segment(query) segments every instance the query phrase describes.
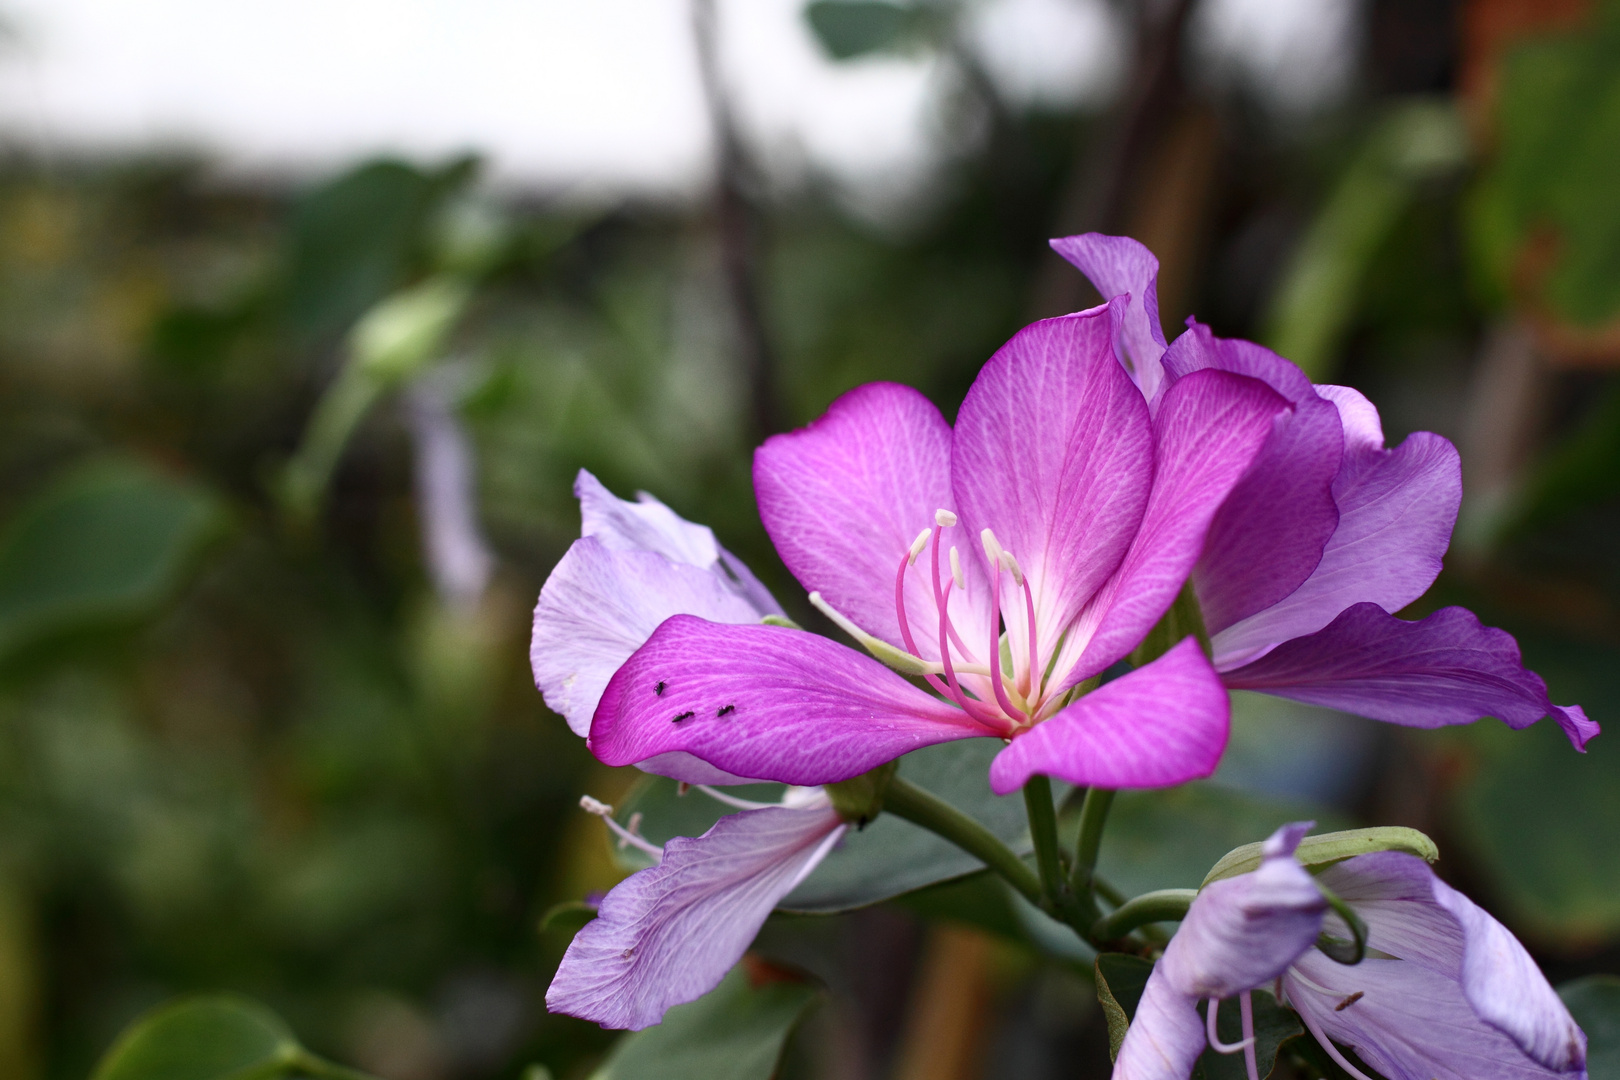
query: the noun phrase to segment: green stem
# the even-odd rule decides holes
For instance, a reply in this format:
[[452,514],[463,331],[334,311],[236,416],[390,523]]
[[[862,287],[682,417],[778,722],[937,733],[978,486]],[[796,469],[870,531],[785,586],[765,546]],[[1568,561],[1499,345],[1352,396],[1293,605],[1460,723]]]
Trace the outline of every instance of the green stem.
[[1167,889],[1147,893],[1130,900],[1112,912],[1096,921],[1091,928],[1091,937],[1096,941],[1105,942],[1118,940],[1134,930],[1152,923],[1182,920],[1198,892],[1190,889]]
[[1057,821],[1050,780],[1044,775],[1035,775],[1024,785],[1023,792],[1042,891],[1046,901],[1042,906],[1050,912],[1060,908],[1067,890],[1060,861]]
[[1095,889],[1094,878],[1103,832],[1115,793],[1112,789],[1093,788],[1087,791],[1080,813],[1079,833],[1072,881],[1074,892],[1080,897],[1090,899]]
[[934,795],[896,775],[890,782],[884,797],[883,809],[943,837],[977,858],[999,874],[1033,904],[1044,908],[1041,881],[1016,853],[980,823]]
[[1367,929],[1363,920],[1332,890],[1316,881],[1318,888],[1333,910],[1344,920],[1353,937],[1352,941],[1347,942],[1324,932],[1320,934],[1316,943],[1319,950],[1338,963],[1352,966],[1360,963],[1365,958],[1367,943]]

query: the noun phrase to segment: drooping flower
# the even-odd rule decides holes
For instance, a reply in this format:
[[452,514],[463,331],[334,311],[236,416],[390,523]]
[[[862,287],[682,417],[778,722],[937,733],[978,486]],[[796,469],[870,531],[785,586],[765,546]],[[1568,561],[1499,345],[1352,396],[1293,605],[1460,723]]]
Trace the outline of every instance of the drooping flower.
[[992,788],[1006,794],[1037,773],[1116,788],[1170,785],[1210,773],[1224,748],[1230,715],[1226,695],[1196,642],[1189,638],[1159,659],[1077,699],[1076,688],[1129,653],[1174,602],[1201,550],[1210,519],[1263,444],[1286,401],[1258,380],[1218,370],[1187,374],[1162,394],[1153,413],[1113,357],[1119,303],[1026,327],[988,361],[962,404],[954,429],[921,393],[895,384],[869,384],[847,393],[810,427],[771,439],[756,453],[754,478],[762,519],[783,560],[819,606],[874,654],[928,683],[930,694],[864,653],[795,629],[677,615],[664,622],[608,683],[590,729],[590,748],[608,764],[701,760],[707,768],[801,785],[845,780],[925,745],[981,735],[1011,740],[992,768]]
[[846,826],[820,789],[790,789],[781,806],[748,803],[710,792],[744,809],[723,818],[699,838],[673,838],[660,849],[614,823],[610,807],[585,799],[586,808],[601,815],[626,842],[638,845],[660,861],[632,875],[608,893],[594,919],[575,935],[546,994],[547,1009],[598,1022],[604,1027],[638,1030],[658,1023],[670,1007],[692,1001],[713,989],[741,958],[774,906],[813,870],[842,837]]
[[[1368,955],[1353,966],[1337,962],[1314,945],[1321,930],[1344,939],[1350,933],[1293,854],[1307,824],[1280,828],[1267,842],[1259,870],[1205,886],[1150,977],[1115,1064],[1114,1080],[1186,1080],[1213,1030],[1219,1000],[1241,996],[1245,1042],[1221,1051],[1244,1050],[1251,1080],[1256,1076],[1248,992],[1271,983],[1324,1048],[1349,1074],[1366,1079],[1337,1047],[1347,1046],[1388,1080],[1585,1080],[1585,1036],[1523,947],[1500,923],[1437,878],[1423,860],[1401,852],[1365,853],[1325,869],[1317,878],[1364,920]],[[1201,1023],[1195,1005],[1208,997],[1210,1011]]]
[[[575,935],[546,994],[548,1008],[615,1028],[639,1029],[658,1023],[667,1009],[696,999],[714,988],[742,955],[775,905],[815,868],[843,835],[845,825],[820,789],[789,789],[780,805],[759,804],[702,787],[707,794],[737,809],[698,838],[676,838],[660,848],[613,820],[611,808],[588,797],[581,802],[619,835],[621,844],[636,846],[658,861],[610,890],[595,919]],[[535,677],[548,705],[583,736],[609,677],[666,618],[679,613],[750,624],[782,610],[741,562],[716,544],[711,530],[684,520],[648,494],[633,502],[617,499],[588,472],[581,471],[574,487],[581,504],[582,534],[550,574],[536,608],[531,653]],[[722,783],[740,780],[691,759],[679,771],[690,778]],[[652,760],[642,766],[654,772],[667,761]]]
[[1550,714],[1579,750],[1600,728],[1577,706],[1554,706],[1540,677],[1524,667],[1514,638],[1459,607],[1447,607],[1413,623],[1394,616],[1425,593],[1440,571],[1462,496],[1459,457],[1450,442],[1422,431],[1387,450],[1377,410],[1363,395],[1346,387],[1313,384],[1297,366],[1253,342],[1217,338],[1196,321],[1167,348],[1160,326],[1156,295],[1157,261],[1144,246],[1129,238],[1087,234],[1053,241],[1053,247],[1088,276],[1105,297],[1123,294],[1119,355],[1153,408],[1185,377],[1212,369],[1259,378],[1294,405],[1277,419],[1274,435],[1215,516],[1193,582],[1222,679],[1229,688],[1259,691],[1411,726],[1434,727],[1494,716],[1519,729]]

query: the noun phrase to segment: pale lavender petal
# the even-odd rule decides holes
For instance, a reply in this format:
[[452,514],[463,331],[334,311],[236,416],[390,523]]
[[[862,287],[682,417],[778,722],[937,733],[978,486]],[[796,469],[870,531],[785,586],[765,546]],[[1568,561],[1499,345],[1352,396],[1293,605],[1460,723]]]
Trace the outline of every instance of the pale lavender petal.
[[[1130,652],[1171,606],[1201,554],[1211,520],[1270,436],[1274,418],[1288,408],[1286,401],[1258,380],[1215,371],[1203,371],[1184,377],[1166,390],[1154,420],[1155,468],[1149,505],[1123,562],[1085,614],[1053,671],[1069,673],[1058,684],[1071,684],[1104,669]],[[1072,670],[1067,657],[1076,646],[1084,649]]]
[[928,695],[873,659],[818,635],[782,627],[726,625],[680,614],[666,621],[615,674],[602,695],[587,743],[599,759],[610,765],[636,764],[671,752],[682,751],[730,774],[801,785],[817,785],[848,779],[926,745],[988,734],[958,709]]
[[1341,520],[1315,571],[1295,592],[1277,604],[1220,632],[1214,640],[1217,663],[1223,670],[1237,666],[1270,645],[1319,631],[1353,603],[1372,602],[1393,613],[1420,597],[1438,575],[1456,517],[1461,491],[1460,467],[1456,449],[1441,436],[1419,432],[1392,451],[1370,449],[1348,450],[1333,489]]
[[1259,379],[1293,403],[1316,398],[1316,389],[1298,366],[1260,345],[1244,340],[1215,337],[1207,326],[1189,318],[1187,330],[1172,343],[1163,359],[1166,379],[1174,381],[1196,370],[1215,369]]
[[719,546],[710,528],[680,518],[670,508],[646,492],[638,493],[637,503],[617,498],[590,473],[582,469],[576,477],[575,492],[580,501],[583,537],[593,537],[610,550],[655,552],[675,562],[709,570],[756,609],[758,616],[784,614],[779,604],[740,560]]
[[612,550],[603,543],[600,535],[577,540],[555,567],[541,591],[534,615],[530,655],[536,684],[550,709],[563,716],[577,735],[586,735],[604,688],[615,671],[637,650],[664,620],[675,614],[694,614],[717,622],[756,623],[760,616],[754,606],[711,571],[644,550]]
[[1266,842],[1262,863],[1255,871],[1209,884],[1198,895],[1164,953],[1160,966],[1171,988],[1188,997],[1224,999],[1271,982],[1317,941],[1327,904],[1310,875],[1292,856],[1309,823],[1299,823],[1282,827]]
[[[933,526],[937,509],[955,510],[951,487],[951,431],[936,407],[915,389],[890,383],[873,383],[853,389],[838,399],[821,418],[805,428],[768,439],[755,453],[753,476],[761,518],[784,563],[807,590],[816,591],[863,630],[899,648],[904,648],[894,600],[894,586],[899,563],[920,531]],[[915,640],[924,658],[938,659],[933,583],[923,563],[907,575],[906,607]],[[969,558],[963,568],[970,577],[968,596],[952,595],[951,609],[958,626],[988,627],[988,589],[976,560]],[[971,556],[979,547],[975,536],[961,555]]]
[[1465,941],[1457,921],[1433,901],[1435,876],[1426,861],[1402,852],[1377,852],[1357,856],[1321,871],[1320,880],[1352,907],[1366,924],[1369,948],[1430,969],[1454,981],[1459,977]]
[[1293,412],[1276,418],[1272,436],[1216,514],[1193,577],[1206,627],[1213,634],[1284,599],[1305,582],[1320,564],[1324,548],[1338,527],[1339,513],[1331,492],[1342,455],[1343,440],[1338,413],[1330,403],[1308,396],[1297,403]]
[[1167,348],[1160,323],[1156,284],[1159,262],[1149,249],[1132,238],[1090,233],[1050,240],[1051,248],[1085,274],[1106,302],[1122,294],[1130,297],[1119,317],[1120,329],[1114,347],[1139,386],[1145,399],[1155,399],[1162,381],[1161,358]]
[[1553,706],[1541,678],[1523,666],[1517,644],[1507,632],[1482,625],[1474,615],[1461,607],[1444,608],[1417,622],[1398,619],[1371,602],[1352,606],[1320,632],[1285,642],[1257,660],[1222,675],[1232,689],[1255,690],[1409,726],[1428,727],[1465,723],[1492,715],[1517,730],[1551,714],[1578,750],[1599,730],[1578,706]]
[[1314,387],[1318,396],[1333,403],[1339,411],[1344,432],[1347,454],[1365,451],[1383,451],[1385,442],[1380,418],[1376,408],[1364,395],[1352,388],[1323,383]]
[[607,1028],[643,1029],[659,1022],[668,1008],[694,1000],[713,989],[742,956],[774,906],[816,866],[845,830],[832,809],[791,809],[774,807],[728,815],[699,838],[676,838],[665,844],[662,862],[629,877],[606,896],[595,919],[577,932],[546,995],[547,1009],[594,1021]]
[[408,394],[408,413],[415,451],[415,486],[419,517],[428,564],[437,591],[446,603],[464,609],[476,604],[483,594],[494,569],[494,557],[485,540],[479,520],[476,493],[476,464],[472,445],[450,401],[449,387],[443,377],[419,379]]
[[[964,528],[980,563],[979,534],[987,526],[1021,565],[1035,600],[1038,638],[1049,647],[1115,568],[1141,523],[1153,476],[1152,428],[1145,401],[1112,356],[1108,313],[1102,312],[1045,320],[1023,328],[986,363],[964,400],[957,420],[952,457],[953,484]],[[1027,654],[1025,619],[1007,620],[1014,658]],[[1019,596],[1005,610],[1023,610]]]
[[1161,962],[1151,973],[1121,1046],[1112,1074],[1112,1080],[1187,1080],[1206,1044],[1204,1021],[1196,1009],[1196,1000],[1174,990],[1166,979]]
[[1586,1037],[1522,944],[1502,925],[1466,897],[1436,878],[1434,882],[1434,900],[1458,921],[1466,942],[1461,973],[1463,995],[1480,1018],[1508,1036],[1530,1057],[1553,1072],[1566,1073],[1585,1067]]
[[1571,1074],[1552,1071],[1524,1054],[1513,1041],[1480,1019],[1466,1001],[1458,983],[1428,968],[1398,960],[1368,958],[1353,966],[1341,965],[1314,951],[1306,954],[1282,980],[1285,996],[1305,1020],[1336,1042],[1354,1049],[1359,1057],[1388,1080],[1528,1080],[1557,1077],[1571,1078]]
[[1230,708],[1229,698],[1195,639],[1188,638],[1153,662],[1104,685],[1014,739],[993,761],[990,772],[992,791],[1001,796],[1019,789],[1034,775],[1041,774],[1074,783],[1115,789],[1165,787],[1210,775],[1216,768],[1229,736]]

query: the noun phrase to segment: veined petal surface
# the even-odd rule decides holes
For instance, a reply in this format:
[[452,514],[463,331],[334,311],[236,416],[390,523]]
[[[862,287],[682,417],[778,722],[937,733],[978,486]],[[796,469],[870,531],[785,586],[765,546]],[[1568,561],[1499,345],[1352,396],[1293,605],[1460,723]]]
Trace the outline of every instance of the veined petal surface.
[[1115,789],[1165,787],[1210,775],[1216,768],[1229,736],[1230,704],[1224,688],[1194,639],[1188,638],[1158,659],[1095,690],[1015,738],[993,761],[990,774],[992,791],[1001,796],[1020,789],[1033,775],[1040,774],[1074,783]]
[[818,635],[782,627],[727,625],[679,614],[664,622],[610,680],[593,720],[588,743],[595,756],[609,765],[637,764],[673,752],[684,752],[732,775],[802,785],[818,785],[848,779],[926,745],[989,734],[958,709],[928,695],[873,659]]
[[745,952],[772,909],[821,861],[845,830],[835,811],[826,805],[815,809],[765,808],[725,816],[701,837],[671,839],[658,865],[635,873],[607,894],[596,918],[576,934],[546,995],[547,1009],[598,1022],[604,1027],[639,1030],[658,1023],[669,1008],[697,999],[715,987]]
[[550,709],[564,717],[575,734],[586,736],[603,691],[614,673],[671,614],[694,614],[718,622],[757,623],[761,615],[752,603],[711,571],[646,550],[612,549],[597,534],[575,542],[553,570],[541,592],[534,614],[530,656],[536,684]]
[[[753,476],[761,518],[784,563],[807,590],[818,593],[866,632],[903,649],[893,589],[900,561],[921,529],[933,527],[937,509],[956,510],[951,484],[951,430],[935,406],[916,390],[890,382],[861,385],[838,398],[823,416],[803,429],[771,437],[755,453]],[[929,574],[914,571],[906,577],[906,611],[919,649],[924,658],[937,659],[937,610]],[[970,585],[966,596],[953,595],[950,606],[959,626],[988,626],[988,589],[976,558],[977,539],[962,563]]]
[[1160,263],[1146,246],[1131,238],[1092,233],[1050,240],[1051,248],[1084,273],[1106,302],[1125,294],[1130,298],[1118,315],[1120,327],[1115,343],[1119,361],[1124,364],[1148,401],[1156,398],[1162,381],[1161,358],[1167,348],[1160,321],[1156,281]]
[[1349,607],[1321,631],[1283,643],[1251,663],[1222,674],[1229,688],[1260,691],[1414,727],[1433,727],[1470,722],[1491,715],[1518,729],[1551,714],[1578,750],[1600,730],[1578,706],[1553,706],[1542,678],[1524,667],[1516,641],[1507,632],[1482,625],[1473,614],[1459,607],[1444,608],[1417,622],[1398,619],[1371,602]]
[[1114,1064],[1111,1080],[1187,1080],[1206,1045],[1205,1024],[1196,1007],[1196,1000],[1178,992],[1171,987],[1160,965],[1156,965],[1149,977]]

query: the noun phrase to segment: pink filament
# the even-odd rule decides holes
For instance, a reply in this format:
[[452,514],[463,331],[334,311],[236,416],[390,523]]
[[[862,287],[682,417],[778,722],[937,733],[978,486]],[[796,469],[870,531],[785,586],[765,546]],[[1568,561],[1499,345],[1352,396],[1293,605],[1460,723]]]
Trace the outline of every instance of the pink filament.
[[1254,1027],[1252,999],[1251,992],[1246,990],[1241,994],[1240,1003],[1245,1064],[1249,1080],[1258,1080],[1256,1040]]
[[1032,709],[1037,706],[1037,700],[1041,690],[1041,682],[1044,675],[1043,666],[1039,664],[1035,610],[1027,574],[1024,574],[1022,587],[1026,603],[1028,626],[1029,660],[1028,696]]
[[[902,556],[896,580],[895,594],[898,622],[903,642],[911,654],[921,659],[921,655],[916,645],[911,632],[905,604],[904,586],[906,572],[911,562],[911,555],[909,549]],[[943,696],[951,697],[945,685],[935,674],[925,673],[923,678]]]
[[1001,614],[999,602],[1000,590],[1001,567],[997,564],[993,569],[992,595],[998,599],[996,605],[992,610],[990,624],[990,654],[991,680],[998,703],[1009,717],[1017,716],[1017,712],[1012,705],[1003,685],[1001,674],[1001,651],[999,646]]

